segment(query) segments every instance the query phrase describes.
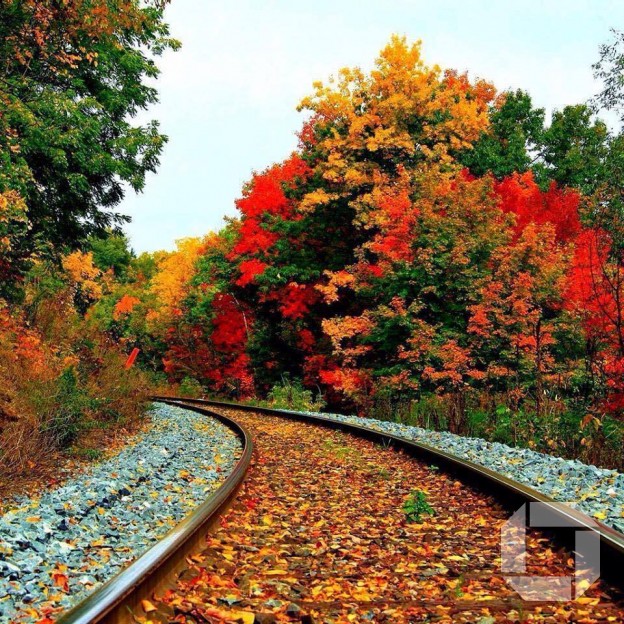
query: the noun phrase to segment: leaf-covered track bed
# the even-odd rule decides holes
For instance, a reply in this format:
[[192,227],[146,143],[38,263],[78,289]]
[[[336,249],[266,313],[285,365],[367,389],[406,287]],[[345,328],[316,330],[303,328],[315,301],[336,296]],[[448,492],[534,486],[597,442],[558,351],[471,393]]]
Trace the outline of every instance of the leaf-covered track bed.
[[240,439],[232,430],[215,419],[177,407],[158,404],[153,411],[152,426],[148,432],[114,457],[88,469],[59,488],[46,492],[39,498],[24,498],[0,518],[0,622],[46,622],[58,612],[69,608],[144,552],[214,491],[231,471],[242,450]]
[[449,432],[428,430],[421,427],[351,415],[314,413],[323,417],[370,428],[428,445],[453,454],[461,459],[470,461],[490,469],[502,475],[532,488],[553,499],[570,505],[624,534],[624,474],[617,471],[586,464],[578,460],[569,460],[537,452],[530,449],[516,448],[505,444],[457,435]]
[[[491,623],[517,621],[523,618],[552,622],[621,621],[624,617],[624,603],[616,590],[599,582],[580,601],[563,604],[523,603],[506,584],[500,572],[499,532],[509,513],[489,497],[404,454],[345,433],[282,418],[221,409],[252,431],[257,450],[252,468],[234,507],[222,518],[219,528],[208,537],[205,549],[193,557],[173,589],[144,602],[143,622],[197,623],[298,621],[303,622],[415,622],[426,621]],[[554,550],[544,536],[534,531],[529,534],[528,571],[535,574],[571,574],[573,563],[566,552]],[[419,521],[409,522],[405,514],[413,510],[406,502],[417,503],[416,491],[422,492],[421,502],[431,507],[434,515],[421,503]]]

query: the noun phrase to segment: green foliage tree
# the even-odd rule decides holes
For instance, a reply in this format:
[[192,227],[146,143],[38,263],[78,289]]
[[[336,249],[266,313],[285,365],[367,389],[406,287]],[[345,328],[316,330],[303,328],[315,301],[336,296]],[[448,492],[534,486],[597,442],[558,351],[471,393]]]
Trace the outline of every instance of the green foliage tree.
[[524,172],[530,168],[533,158],[532,153],[536,152],[541,144],[544,125],[545,113],[544,108],[534,108],[529,94],[521,90],[506,93],[490,107],[490,127],[473,147],[461,153],[460,161],[475,175],[480,176],[490,171],[496,178],[502,178],[516,172]]
[[602,82],[603,87],[599,94],[591,101],[595,111],[611,111],[618,116],[620,123],[624,124],[624,31],[612,29],[613,38],[611,42],[604,44],[600,47],[600,58],[593,66],[595,77]]
[[107,236],[103,237],[91,237],[88,242],[88,246],[93,255],[93,261],[96,267],[105,272],[111,268],[117,278],[124,278],[134,256],[132,251],[129,246],[128,238],[124,235],[111,233]]
[[551,179],[561,186],[573,186],[584,193],[592,193],[605,177],[604,162],[609,149],[608,144],[609,135],[607,126],[603,121],[594,119],[591,109],[586,105],[567,106],[561,111],[555,111],[550,126],[543,132],[540,150],[540,162],[537,166],[537,177],[547,184]]
[[515,173],[523,173],[532,169],[537,180],[545,190],[553,180],[560,186],[574,187],[585,193],[593,192],[605,177],[604,161],[609,150],[609,133],[606,124],[595,117],[591,106],[583,104],[567,106],[562,110],[554,112],[549,126],[545,125],[545,113],[543,108],[534,108],[529,94],[520,90],[504,94],[490,108],[490,126],[472,148],[464,151],[458,156],[460,160],[476,177],[491,173],[499,180]]
[[169,37],[168,27],[163,20],[163,3],[159,1],[119,0],[63,3],[47,0],[42,2],[1,0],[0,42],[0,191],[17,190],[26,201],[31,225],[30,240],[35,241],[39,237],[57,246],[76,247],[91,233],[101,234],[128,219],[115,211],[128,186],[139,192],[144,186],[146,174],[155,170],[166,139],[155,121],[142,125],[132,123],[132,118],[157,100],[157,93],[151,81],[159,72],[154,59],[165,50],[178,48],[178,43]]

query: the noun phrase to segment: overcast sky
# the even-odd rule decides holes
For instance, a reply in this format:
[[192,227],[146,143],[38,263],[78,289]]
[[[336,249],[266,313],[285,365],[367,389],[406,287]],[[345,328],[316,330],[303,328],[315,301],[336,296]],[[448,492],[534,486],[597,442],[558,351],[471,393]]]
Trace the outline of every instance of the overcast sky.
[[618,0],[308,0],[173,0],[166,13],[174,36],[183,42],[182,50],[161,58],[162,75],[158,82],[162,102],[149,111],[169,137],[158,174],[149,176],[145,191],[139,196],[130,193],[120,208],[134,220],[126,229],[136,252],[173,248],[175,239],[200,235],[221,227],[223,216],[236,214],[234,203],[250,174],[286,157],[294,148],[302,116],[295,109],[300,99],[311,91],[312,81],[323,80],[343,66],[358,66],[368,69],[393,32],[423,41],[424,60],[493,81],[499,90],[521,88],[531,92],[535,104],[551,110],[586,100],[598,90],[590,72],[600,44],[610,39],[609,28],[624,29],[624,2]]

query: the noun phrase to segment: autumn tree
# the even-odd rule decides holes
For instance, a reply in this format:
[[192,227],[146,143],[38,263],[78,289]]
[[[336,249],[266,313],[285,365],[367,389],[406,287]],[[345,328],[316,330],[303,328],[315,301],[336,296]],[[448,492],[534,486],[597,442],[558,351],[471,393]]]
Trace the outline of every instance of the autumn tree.
[[624,385],[621,378],[624,365],[624,208],[621,183],[624,179],[623,156],[624,140],[621,135],[613,138],[605,165],[605,177],[594,193],[586,199],[585,221],[590,226],[580,234],[570,280],[568,305],[583,319],[587,343],[587,354],[593,392],[606,398],[606,405],[610,411],[620,415],[624,414]]
[[196,263],[203,250],[204,244],[200,238],[189,238],[176,241],[176,250],[163,256],[157,263],[156,270],[149,287],[150,293],[154,298],[156,303],[156,308],[150,312],[150,319],[153,323],[167,325],[171,323],[173,316],[179,313],[179,308],[183,299],[187,293],[187,284],[193,278]]
[[510,392],[510,403],[517,406],[527,394],[534,403],[535,414],[541,417],[545,389],[554,390],[565,385],[565,376],[571,373],[568,362],[557,349],[562,334],[574,329],[574,321],[561,314],[566,288],[571,249],[557,243],[555,227],[550,223],[541,226],[533,222],[526,225],[514,242],[500,247],[492,256],[492,272],[475,284],[477,291],[476,303],[469,307],[470,315],[468,331],[471,336],[471,349],[474,356],[472,377],[484,380],[489,387]]
[[168,350],[164,359],[165,370],[173,379],[182,380],[187,376],[194,378],[213,391],[237,398],[251,395],[254,390],[254,380],[250,366],[251,361],[247,351],[253,325],[253,317],[250,309],[238,300],[231,285],[236,278],[237,271],[228,258],[235,240],[236,224],[232,224],[219,234],[209,235],[202,243],[201,255],[197,257],[193,273],[189,276],[184,298],[177,302],[167,333]]
[[256,320],[250,349],[266,383],[278,379],[285,372],[300,373],[310,369],[307,362],[312,344],[323,345],[329,356],[332,346],[322,327],[324,318],[333,314],[362,313],[364,300],[339,296],[332,302],[330,312],[320,290],[326,283],[327,275],[346,273],[376,277],[411,253],[399,246],[392,252],[393,240],[409,247],[409,238],[417,213],[410,195],[453,163],[452,151],[469,146],[487,124],[487,104],[493,96],[493,88],[485,82],[471,83],[466,76],[426,66],[420,55],[420,44],[411,46],[396,36],[380,55],[376,68],[369,76],[356,69],[343,69],[334,83],[316,85],[316,92],[300,104],[313,115],[300,134],[300,153],[254,177],[237,206],[241,209],[240,239],[229,256],[239,267],[238,298],[254,309]]

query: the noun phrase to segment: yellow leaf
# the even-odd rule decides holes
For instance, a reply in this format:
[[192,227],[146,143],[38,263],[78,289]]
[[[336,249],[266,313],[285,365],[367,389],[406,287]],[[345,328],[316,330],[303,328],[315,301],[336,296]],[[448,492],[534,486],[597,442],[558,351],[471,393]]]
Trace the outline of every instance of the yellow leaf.
[[231,613],[228,617],[228,619],[237,620],[245,624],[252,624],[255,620],[255,614],[251,612],[243,611],[236,611]]
[[153,603],[148,600],[142,600],[141,604],[144,611],[144,612],[148,613],[157,610]]

